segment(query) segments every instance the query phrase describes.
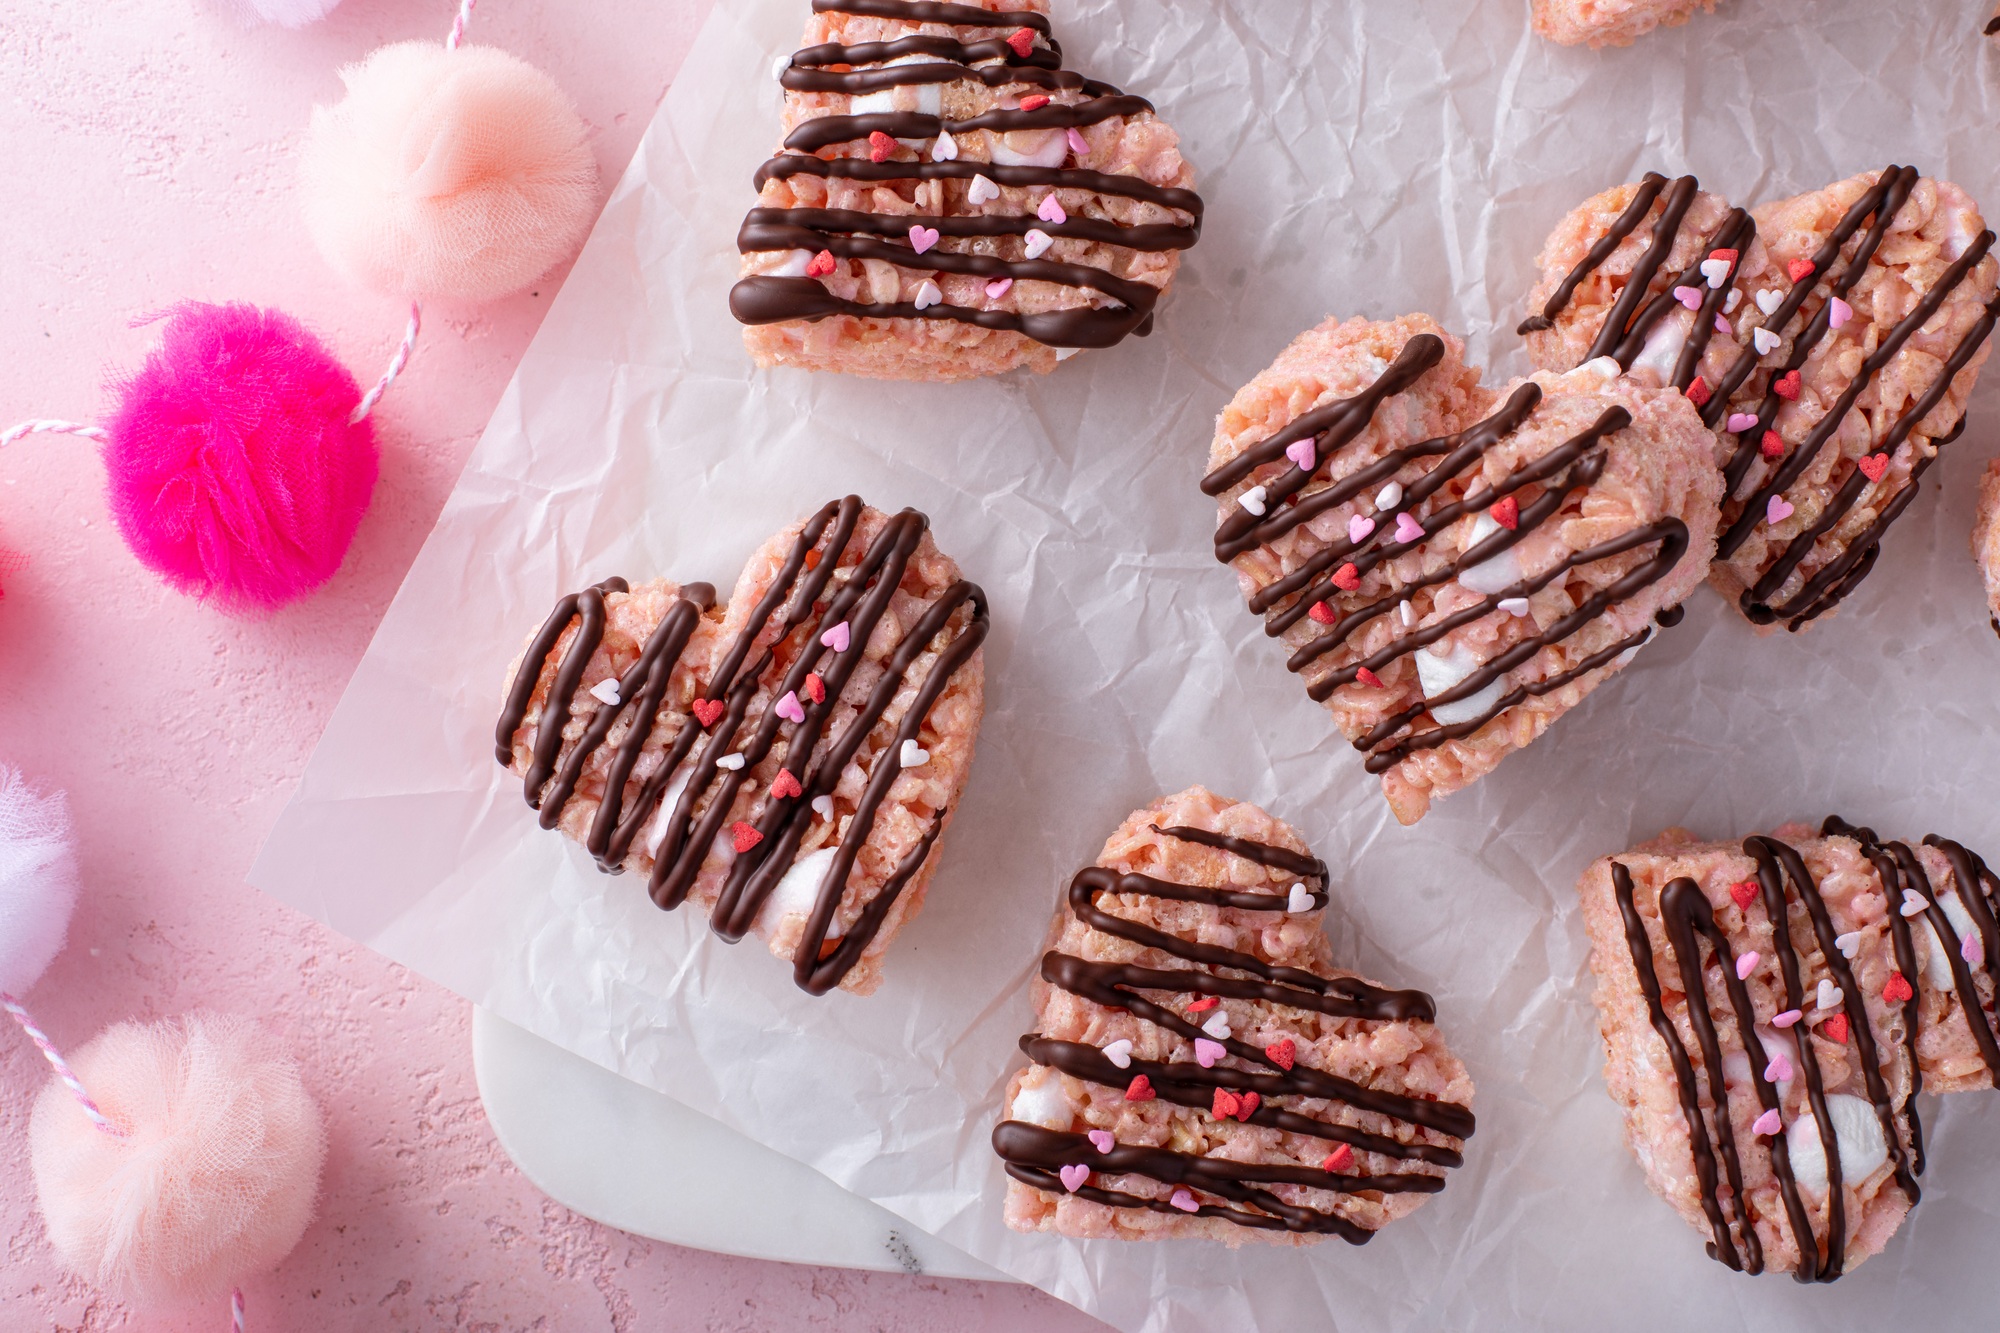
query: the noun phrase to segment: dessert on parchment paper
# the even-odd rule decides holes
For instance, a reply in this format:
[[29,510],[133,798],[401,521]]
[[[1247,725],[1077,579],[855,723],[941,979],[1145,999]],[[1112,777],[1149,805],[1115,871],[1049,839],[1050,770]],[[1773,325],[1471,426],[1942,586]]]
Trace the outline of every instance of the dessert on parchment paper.
[[920,909],[939,856],[939,843],[965,787],[984,702],[985,596],[936,545],[920,512],[885,514],[851,495],[786,528],[753,554],[727,604],[718,606],[712,586],[658,580],[632,588],[615,577],[563,598],[514,666],[496,737],[498,761],[518,775],[542,825],[582,843],[605,872],[632,871],[663,910],[691,900],[707,913],[714,932],[732,942],[753,931],[793,965],[795,980],[807,992],[875,990],[888,942]]
[[1607,1089],[1623,1110],[1628,1141],[1651,1187],[1706,1236],[1710,1255],[1740,1272],[1788,1272],[1801,1281],[1833,1281],[1882,1249],[1919,1197],[1926,1156],[1916,1094],[1994,1087],[2000,1076],[2000,1029],[1994,1014],[2000,885],[1978,854],[1936,835],[1917,844],[1885,840],[1833,818],[1818,831],[1795,825],[1736,843],[1703,843],[1681,829],[1591,865],[1579,882],[1605,1050]]
[[1043,373],[1080,348],[1100,348],[1151,330],[1158,302],[1199,234],[1203,210],[1174,132],[1144,99],[1065,69],[1044,0],[985,0],[973,5],[913,0],[814,0],[803,47],[783,69],[785,143],[755,175],[760,198],[738,232],[743,272],[729,299],[758,365],[787,365],[889,379],[961,380],[1028,366]]
[[1202,489],[1221,502],[1214,554],[1235,569],[1250,608],[1289,652],[1288,664],[1361,752],[1400,822],[1415,823],[1435,799],[1465,787],[1532,740],[1630,659],[1703,579],[1712,553],[1721,485],[1709,433],[1685,396],[1622,377],[1609,359],[1488,389],[1463,359],[1461,342],[1423,315],[1386,322],[1329,320],[1302,335],[1233,398],[1220,416]]
[[1474,1128],[1471,1079],[1436,1031],[1432,999],[1420,991],[1385,989],[1336,967],[1320,921],[1330,890],[1328,872],[1291,828],[1260,809],[1194,787],[1133,813],[1109,839],[1098,862],[1072,879],[1033,986],[1037,1028],[1020,1042],[1031,1063],[1011,1079],[992,1141],[1010,1177],[1004,1208],[1009,1227],[1086,1238],[1252,1240],[1303,1245],[1334,1235],[1356,1245],[1442,1189]]
[[1533,20],[1536,33],[1564,45],[1625,46],[1658,27],[1683,25],[1697,12],[1713,12],[1718,0],[1534,0]]
[[1657,174],[1597,195],[1562,220],[1544,245],[1525,332],[1534,364],[1559,371],[1608,355],[1635,378],[1684,391],[1714,432],[1727,491],[1712,581],[1753,623],[1799,629],[1837,605],[1873,569],[1884,534],[1917,497],[1920,480],[1965,426],[1965,408],[2000,308],[2000,261],[1977,205],[1957,186],[1894,166],[1748,211],[1702,189],[1692,175],[1670,181]]

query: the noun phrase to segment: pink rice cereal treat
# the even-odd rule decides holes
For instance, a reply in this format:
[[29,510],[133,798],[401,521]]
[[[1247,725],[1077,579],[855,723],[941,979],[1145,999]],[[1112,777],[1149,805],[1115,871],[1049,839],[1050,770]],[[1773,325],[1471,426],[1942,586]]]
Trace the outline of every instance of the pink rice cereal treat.
[[587,848],[603,871],[644,874],[652,901],[668,911],[691,898],[707,912],[714,932],[732,942],[753,931],[792,963],[799,987],[818,995],[837,986],[864,995],[877,987],[888,942],[921,908],[942,836],[966,782],[983,707],[983,641],[989,626],[985,597],[932,542],[926,517],[912,510],[887,516],[850,495],[780,533],[753,555],[726,607],[717,607],[711,586],[657,581],[633,589],[614,578],[562,599],[515,666],[496,736],[498,761],[523,777],[526,798],[545,828],[558,828]]
[[1696,11],[1713,12],[1717,0],[1534,0],[1533,16],[1536,33],[1564,45],[1625,46],[1658,27],[1684,25]]
[[1994,1013],[2000,884],[1977,854],[1935,835],[1917,846],[1883,841],[1834,817],[1819,832],[1796,824],[1738,843],[1701,843],[1681,829],[1589,867],[1579,885],[1592,951],[1609,1092],[1623,1109],[1628,1139],[1651,1187],[1710,1239],[1709,1254],[1739,1272],[1791,1272],[1799,1281],[1833,1281],[1882,1249],[1918,1196],[1925,1155],[1915,1095],[1992,1087],[2000,1077],[2000,1031]]
[[1529,742],[1627,661],[1701,581],[1712,551],[1720,486],[1709,434],[1684,396],[1620,377],[1607,359],[1568,375],[1542,374],[1489,392],[1462,359],[1462,344],[1424,315],[1384,322],[1330,320],[1301,336],[1221,413],[1202,490],[1222,501],[1214,552],[1235,569],[1250,608],[1291,651],[1288,664],[1382,779],[1385,797],[1401,823],[1416,823],[1436,798],[1465,787]]
[[1976,518],[1972,536],[1972,552],[1986,586],[1991,622],[1996,633],[2000,633],[2000,458],[1988,463],[1980,479]]
[[1174,133],[1144,99],[1063,69],[1044,0],[951,4],[904,0],[815,0],[805,42],[783,71],[785,144],[756,174],[761,197],[738,233],[743,272],[729,299],[758,365],[787,365],[888,379],[961,380],[1027,366],[1044,373],[1079,348],[1107,346],[1152,329],[1154,309],[1199,233],[1203,209]]
[[1565,370],[1595,356],[1610,356],[1633,377],[1684,391],[1716,434],[1727,494],[1712,580],[1753,623],[1798,629],[1836,606],[1873,568],[1883,534],[1917,496],[1919,479],[1964,426],[1964,410],[2000,308],[2000,264],[1978,209],[1958,186],[1922,178],[1913,167],[1891,167],[1747,213],[1703,192],[1692,175],[1669,182],[1657,174],[1592,199],[1558,225],[1544,248],[1526,332],[1536,365]]
[[1442,1189],[1474,1128],[1471,1079],[1435,1030],[1433,1000],[1422,992],[1384,989],[1333,966],[1320,918],[1328,899],[1328,873],[1293,830],[1262,810],[1193,787],[1134,813],[1108,841],[1098,862],[1072,880],[1033,989],[1038,1031],[1020,1041],[1032,1064],[1009,1080],[1004,1118],[991,1137],[1010,1177],[1004,1216],[1012,1229],[1134,1241],[1196,1237],[1238,1246],[1249,1239],[1301,1246],[1334,1234],[1356,1245]]

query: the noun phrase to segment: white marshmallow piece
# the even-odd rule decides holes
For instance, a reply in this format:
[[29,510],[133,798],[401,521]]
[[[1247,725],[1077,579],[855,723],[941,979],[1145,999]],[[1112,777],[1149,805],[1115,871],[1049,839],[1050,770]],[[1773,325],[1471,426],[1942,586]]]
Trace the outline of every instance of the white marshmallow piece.
[[764,271],[767,276],[799,278],[808,276],[808,269],[814,253],[800,248],[783,252],[784,258],[778,266]]
[[[1414,654],[1422,689],[1427,698],[1433,698],[1457,686],[1483,665],[1470,648],[1454,643],[1446,656],[1440,657],[1432,650],[1423,650]],[[1430,708],[1431,715],[1440,725],[1449,726],[1472,721],[1483,716],[1495,706],[1504,692],[1507,677],[1503,674],[1466,699]]]
[[[1868,1100],[1845,1094],[1827,1094],[1824,1101],[1833,1127],[1843,1184],[1849,1190],[1862,1184],[1888,1161],[1888,1149],[1875,1108]],[[1801,1186],[1812,1193],[1824,1195],[1829,1187],[1827,1163],[1818,1123],[1808,1108],[1786,1128],[1789,1164]]]
[[1008,1118],[1051,1129],[1068,1130],[1072,1120],[1071,1109],[1062,1089],[1061,1077],[1052,1070],[1042,1070],[1045,1076],[1037,1081],[1025,1081],[1015,1096],[1008,1110]]
[[[1939,937],[1934,925],[1926,921],[1925,926],[1931,947],[1925,961],[1925,975],[1932,985],[1941,989],[1953,987],[1955,980],[1946,944]],[[1938,894],[1937,901],[1949,920],[1960,943],[1976,935],[1976,924],[1954,891]]]
[[1656,386],[1664,386],[1671,382],[1677,364],[1692,329],[1694,315],[1684,309],[1678,309],[1659,322],[1649,334],[1639,354],[1633,361],[1630,372],[1633,376]]
[[648,856],[657,857],[662,846],[675,809],[685,789],[693,770],[693,764],[685,761],[675,772],[665,789],[651,827],[646,836],[645,846]]
[[[776,936],[787,916],[809,919],[822,891],[838,849],[826,845],[794,863],[779,881],[759,911],[752,928],[754,934],[767,942]],[[830,923],[826,938],[837,939],[842,933],[837,919]]]
[[1727,296],[1723,308],[1724,313],[1733,315],[1740,304],[1742,293],[1740,289],[1732,287]]
[[1400,483],[1392,480],[1380,489],[1374,497],[1374,504],[1378,511],[1385,512],[1392,510],[1400,503],[1405,491]]
[[[1496,555],[1461,571],[1457,581],[1468,589],[1485,594],[1496,594],[1522,580],[1523,573],[1515,547],[1510,547]],[[1467,544],[1467,550],[1497,533],[1505,531],[1489,512],[1481,512],[1474,521]]]
[[1584,364],[1579,370],[1586,371],[1607,382],[1615,379],[1624,373],[1624,369],[1614,356],[1605,355],[1594,359]]
[[[995,164],[1056,168],[1063,164],[1069,153],[1068,135],[1062,130],[1014,131],[993,135],[991,159]],[[1010,138],[1025,147],[1019,147],[1009,143]]]
[[[941,115],[942,84],[916,84],[884,89],[851,97],[849,115],[886,114],[907,110],[930,116]],[[934,62],[934,56],[911,55],[887,61],[883,67]],[[898,106],[897,99],[899,91],[915,105]]]

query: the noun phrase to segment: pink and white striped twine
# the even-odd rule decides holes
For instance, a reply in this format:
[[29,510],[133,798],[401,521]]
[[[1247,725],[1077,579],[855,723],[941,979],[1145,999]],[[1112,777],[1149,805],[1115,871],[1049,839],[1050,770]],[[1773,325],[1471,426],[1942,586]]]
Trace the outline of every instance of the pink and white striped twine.
[[94,1102],[57,1048],[13,996],[0,991],[0,1005],[12,1016],[42,1053],[60,1079],[68,1088],[85,1113],[100,1130],[116,1137],[125,1137],[126,1132],[115,1125]]

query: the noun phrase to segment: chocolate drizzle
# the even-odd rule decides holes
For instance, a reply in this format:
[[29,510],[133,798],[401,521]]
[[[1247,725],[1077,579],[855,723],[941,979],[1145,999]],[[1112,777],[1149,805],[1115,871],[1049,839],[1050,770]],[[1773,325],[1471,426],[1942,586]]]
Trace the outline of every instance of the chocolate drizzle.
[[[1808,867],[1796,849],[1773,837],[1749,837],[1742,849],[1754,861],[1762,925],[1782,983],[1783,1001],[1774,1014],[1757,1014],[1726,931],[1715,922],[1713,905],[1693,879],[1676,877],[1661,889],[1656,909],[1672,953],[1700,1061],[1697,1066],[1664,1004],[1657,961],[1628,867],[1614,860],[1610,874],[1637,980],[1673,1068],[1705,1214],[1713,1232],[1708,1253],[1731,1268],[1756,1274],[1764,1269],[1762,1245],[1749,1215],[1741,1165],[1744,1151],[1766,1152],[1800,1261],[1793,1277],[1802,1282],[1831,1282],[1844,1272],[1847,1231],[1840,1158],[1817,1042],[1833,1038],[1795,1026],[1798,1066],[1824,1155],[1828,1183],[1826,1235],[1817,1236],[1782,1133],[1738,1141],[1726,1083],[1717,1016],[1732,1024],[1747,1062],[1758,1114],[1781,1109],[1779,1094],[1764,1072],[1766,1050],[1757,1028],[1781,1011],[1805,1011],[1812,996],[1801,970],[1801,953],[1817,952],[1838,989],[1864,1090],[1880,1121],[1896,1181],[1914,1206],[1921,1194],[1917,1179],[1924,1167],[1922,1128],[1914,1102],[1923,1082],[1917,1049],[1922,1013],[1919,968],[1909,921],[1900,910],[1906,891],[1919,894],[1939,942],[1958,938],[1917,855],[1906,844],[1879,842],[1872,831],[1829,817],[1821,835],[1854,839],[1876,871],[1890,909],[1886,918],[1898,971],[1912,986],[1885,1029],[1900,1032],[1911,1088],[1898,1103],[1886,1085],[1869,1002],[1840,946],[1838,929]],[[1934,837],[1924,840],[1948,857],[1959,896],[1983,936],[1989,980],[2000,981],[1990,962],[2000,937],[1995,911],[2000,885],[1980,859],[1957,844]],[[2000,1087],[2000,1029],[1981,1001],[1969,964],[1953,954],[1954,989],[1988,1066]],[[1804,946],[1794,936],[1802,927],[1808,934]]]
[[[1276,1005],[1369,1022],[1434,1021],[1434,1004],[1422,991],[1382,989],[1356,978],[1332,978],[1274,964],[1226,947],[1186,940],[1106,911],[1096,903],[1103,894],[1136,895],[1250,911],[1286,912],[1288,895],[1204,887],[1090,866],[1071,880],[1069,910],[1094,929],[1186,961],[1191,966],[1164,968],[1091,961],[1054,950],[1043,957],[1040,975],[1052,985],[1110,1009],[1123,1010],[1188,1040],[1208,1039],[1205,1029],[1147,996],[1148,992],[1187,993]],[[1462,1164],[1460,1149],[1438,1143],[1413,1143],[1320,1119],[1275,1104],[1280,1097],[1309,1098],[1340,1102],[1464,1140],[1474,1133],[1475,1116],[1463,1106],[1376,1089],[1295,1062],[1286,1068],[1269,1053],[1229,1036],[1216,1043],[1245,1068],[1131,1058],[1121,1067],[1094,1046],[1027,1034],[1019,1044],[1031,1060],[1092,1083],[1121,1088],[1143,1074],[1161,1100],[1195,1109],[1210,1109],[1219,1090],[1256,1093],[1259,1100],[1246,1122],[1348,1145],[1359,1150],[1447,1168]],[[1299,1165],[1260,1165],[1123,1143],[1102,1154],[1085,1137],[1007,1119],[996,1127],[992,1140],[1011,1177],[1054,1194],[1069,1192],[1057,1176],[1062,1166],[1081,1162],[1104,1174],[1130,1174],[1202,1190],[1237,1207],[1203,1203],[1189,1215],[1218,1217],[1244,1227],[1335,1235],[1359,1245],[1373,1234],[1336,1213],[1288,1203],[1256,1184],[1282,1183],[1346,1193],[1437,1192],[1444,1178],[1424,1172],[1352,1174]],[[1153,826],[1159,835],[1218,848],[1261,865],[1300,876],[1318,911],[1328,899],[1325,863],[1296,852],[1194,828]],[[1086,1185],[1074,1194],[1105,1205],[1181,1214],[1169,1201]]]
[[[918,657],[936,647],[937,656],[914,690],[895,733],[883,743],[821,884],[794,966],[796,982],[809,993],[824,994],[852,969],[935,844],[948,812],[934,811],[925,833],[843,935],[832,928],[857,856],[898,773],[901,745],[916,738],[933,704],[984,640],[989,624],[984,593],[961,579],[933,599],[895,649],[855,714],[837,729],[830,725],[869,638],[889,608],[929,522],[913,509],[892,516],[851,565],[845,583],[828,591],[857,533],[864,506],[857,496],[823,506],[805,525],[777,574],[705,683],[700,699],[724,705],[710,728],[665,701],[668,682],[714,590],[689,584],[653,631],[639,657],[617,680],[618,703],[599,708],[558,772],[555,765],[583,672],[604,637],[606,593],[627,590],[616,578],[561,600],[526,652],[496,729],[496,758],[511,767],[515,739],[550,655],[573,621],[578,629],[558,664],[537,727],[523,789],[545,827],[555,827],[588,762],[628,712],[632,718],[606,772],[603,796],[584,843],[603,871],[620,873],[641,830],[652,825],[650,897],[665,910],[684,902],[745,785],[777,747],[801,791],[789,800],[766,794],[745,819],[760,839],[734,856],[710,918],[713,931],[734,942],[749,930],[816,822],[813,800],[828,796],[901,692]],[[665,754],[647,778],[635,784],[630,776],[645,746],[657,733],[668,737]],[[823,628],[848,623],[851,649],[836,654],[819,639]],[[799,702],[803,720],[789,723],[774,707],[788,693]],[[766,679],[785,644],[791,644],[788,665],[776,679]],[[812,702],[808,676],[822,675],[823,701]],[[753,720],[749,712],[761,690],[769,701]],[[665,795],[678,780],[680,793],[669,807]],[[731,769],[717,762],[733,755],[742,760]]]
[[[1223,564],[1393,480],[1410,462],[1441,459],[1405,486],[1392,509],[1417,520],[1424,533],[1404,542],[1389,509],[1369,515],[1374,525],[1359,539],[1337,539],[1249,597],[1249,607],[1266,618],[1266,635],[1280,636],[1323,607],[1326,627],[1293,651],[1286,665],[1303,674],[1420,589],[1444,584],[1521,542],[1597,481],[1608,461],[1607,440],[1632,422],[1625,407],[1609,407],[1585,430],[1493,485],[1480,485],[1456,501],[1421,507],[1452,480],[1478,468],[1485,453],[1529,421],[1544,393],[1533,381],[1519,386],[1495,414],[1458,433],[1391,450],[1365,467],[1317,491],[1305,492],[1334,454],[1363,433],[1381,402],[1414,386],[1443,356],[1444,344],[1431,334],[1411,338],[1377,380],[1357,395],[1320,405],[1212,471],[1202,480],[1203,493],[1221,495],[1304,439],[1314,442],[1313,469],[1291,464],[1265,484],[1265,515],[1234,507],[1219,522],[1213,548]],[[1545,628],[1516,642],[1454,686],[1395,714],[1353,742],[1378,774],[1414,753],[1473,734],[1504,712],[1610,665],[1651,638],[1651,626],[1546,679],[1515,686],[1475,718],[1418,732],[1414,727],[1432,707],[1470,699],[1511,670],[1573,636],[1615,604],[1636,595],[1671,571],[1686,553],[1690,535],[1682,521],[1668,517],[1571,555],[1560,564],[1397,638],[1366,656],[1322,672],[1308,683],[1307,694],[1320,703],[1365,671],[1376,673],[1515,599],[1528,597],[1576,569],[1650,545],[1652,556]],[[1495,531],[1444,564],[1372,598],[1334,582],[1342,569],[1361,579],[1428,541],[1437,532],[1510,496],[1522,497],[1515,528]]]
[[[1061,68],[1061,51],[1043,14],[901,0],[815,0],[814,10],[960,27],[1028,29],[1040,38],[1024,56],[1003,38],[972,40],[917,34],[886,42],[823,44],[796,51],[780,80],[788,90],[856,96],[904,86],[972,82],[991,88],[1021,85],[1084,98],[1026,109],[999,108],[959,121],[913,112],[828,115],[803,121],[756,175],[756,185],[798,174],[884,183],[965,181],[982,176],[996,185],[1114,195],[1184,213],[1186,223],[1130,225],[1074,215],[1054,224],[1030,215],[983,215],[962,190],[953,190],[944,215],[868,213],[841,209],[752,209],[738,234],[739,252],[824,251],[840,260],[882,261],[904,270],[1045,283],[1098,294],[1095,301],[1028,313],[947,303],[867,302],[838,296],[817,278],[763,274],[743,277],[731,291],[730,310],[741,323],[755,325],[842,315],[866,318],[946,320],[1027,337],[1057,347],[1104,347],[1150,330],[1160,288],[1092,265],[1025,258],[1028,231],[1145,253],[1189,249],[1199,237],[1203,205],[1195,192],[1075,167],[1008,166],[952,159],[902,160],[910,142],[979,132],[1074,131],[1113,118],[1146,115],[1154,110],[1148,101]],[[937,231],[941,237],[998,239],[1001,255],[931,247],[920,255],[907,238],[915,225]],[[865,146],[876,133],[904,142],[890,160],[875,162],[864,156],[817,157],[821,150]]]

